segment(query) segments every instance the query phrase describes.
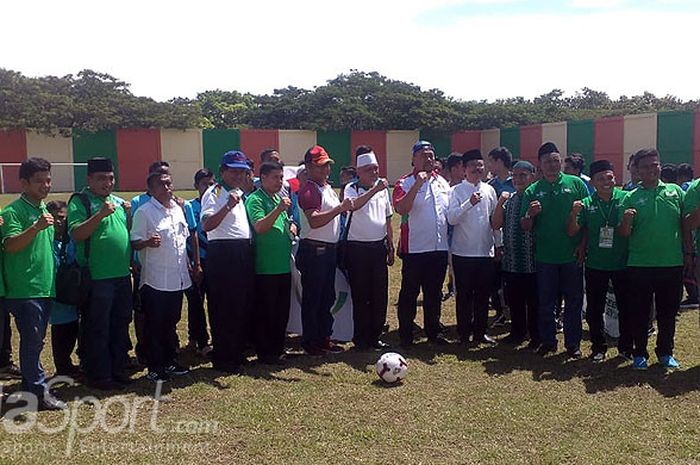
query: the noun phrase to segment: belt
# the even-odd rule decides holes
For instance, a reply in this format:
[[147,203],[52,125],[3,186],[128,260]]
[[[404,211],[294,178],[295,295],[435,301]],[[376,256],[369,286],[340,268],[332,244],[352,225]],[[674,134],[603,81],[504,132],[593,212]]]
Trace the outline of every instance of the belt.
[[348,240],[347,242],[348,244],[352,244],[354,246],[375,247],[384,246],[386,245],[385,239],[381,239],[383,240],[373,241],[354,241]]
[[304,246],[319,247],[335,248],[337,247],[337,243],[332,243],[320,241],[309,239],[302,239],[299,246],[306,245]]

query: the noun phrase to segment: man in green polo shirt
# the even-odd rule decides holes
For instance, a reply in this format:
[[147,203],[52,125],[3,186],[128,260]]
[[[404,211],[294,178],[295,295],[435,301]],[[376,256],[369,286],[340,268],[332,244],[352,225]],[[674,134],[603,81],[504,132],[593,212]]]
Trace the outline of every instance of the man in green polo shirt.
[[541,346],[537,353],[544,355],[556,351],[557,347],[555,313],[559,295],[563,295],[565,303],[564,320],[565,347],[570,358],[581,358],[580,343],[582,332],[581,317],[583,297],[583,271],[576,255],[580,240],[579,235],[571,237],[567,235],[566,227],[571,207],[574,201],[583,199],[589,195],[586,185],[579,177],[562,174],[562,158],[555,144],[548,142],[541,146],[538,152],[538,158],[543,177],[525,190],[521,206],[521,226],[525,231],[533,230],[535,237],[535,254],[540,310],[538,314]]
[[630,306],[633,310],[630,317],[634,357],[633,368],[641,370],[647,369],[649,355],[647,351],[649,317],[653,297],[655,303],[658,329],[655,353],[664,368],[673,369],[679,366],[673,355],[676,316],[679,310],[682,288],[682,278],[684,262],[683,251],[682,213],[684,209],[684,191],[676,184],[664,184],[659,178],[661,169],[658,152],[654,149],[643,149],[636,153],[633,160],[641,179],[639,187],[627,194],[622,203],[624,214],[619,230],[621,235],[629,238],[629,251],[626,270],[629,280],[634,283],[634,289],[630,291]]
[[586,236],[585,282],[587,302],[586,318],[589,328],[592,345],[591,359],[597,363],[606,359],[607,345],[604,329],[604,314],[609,281],[612,283],[619,315],[620,336],[618,340],[618,348],[621,355],[631,361],[631,341],[628,325],[628,308],[625,301],[627,294],[624,290],[624,269],[627,257],[627,238],[620,236],[616,230],[622,215],[621,204],[626,192],[615,187],[615,178],[613,165],[608,160],[598,160],[590,164],[591,183],[595,190],[593,194],[580,201],[574,201],[567,225],[567,232],[571,238],[583,230]]
[[[115,182],[112,160],[104,158],[88,159],[87,176],[87,187],[77,196],[73,196],[68,205],[67,219],[69,230],[77,246],[77,258],[80,265],[88,264],[92,280],[89,302],[81,311],[82,350],[89,385],[101,390],[120,390],[130,381],[125,372],[130,344],[128,329],[131,317],[130,245],[129,241],[130,205],[122,199],[112,194]],[[85,196],[90,208],[88,213],[80,196]]]
[[[2,212],[3,221],[2,228],[4,251],[5,301],[9,312],[14,316],[20,337],[20,364],[22,372],[22,389],[37,397],[37,407],[49,410],[66,409],[66,404],[53,396],[49,391],[40,358],[55,291],[55,281],[53,251],[54,228],[53,217],[49,214],[43,201],[51,189],[51,164],[42,158],[29,158],[20,165],[19,175],[23,193]],[[28,406],[33,407],[31,400]]]
[[291,282],[291,270],[290,266],[291,248],[290,223],[287,213],[292,201],[287,197],[280,197],[279,193],[283,185],[283,166],[276,162],[264,162],[260,168],[260,187],[248,196],[245,202],[247,214],[255,232],[255,259],[256,277],[255,284],[257,300],[253,324],[254,332],[254,341],[259,362],[269,364],[279,364],[283,360],[285,336],[289,313]]

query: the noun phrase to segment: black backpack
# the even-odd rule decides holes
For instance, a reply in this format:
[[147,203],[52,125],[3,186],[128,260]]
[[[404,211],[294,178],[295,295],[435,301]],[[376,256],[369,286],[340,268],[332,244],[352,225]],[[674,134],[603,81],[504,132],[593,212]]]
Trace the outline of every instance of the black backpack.
[[[78,306],[85,304],[88,300],[92,281],[89,269],[90,237],[84,241],[84,246],[85,266],[81,266],[76,262],[71,264],[67,263],[67,248],[69,235],[67,231],[62,240],[61,250],[59,256],[59,263],[56,275],[56,295],[55,300],[60,303]],[[69,200],[69,204],[76,196],[80,201],[86,210],[87,218],[91,217],[91,209],[90,202],[86,194],[82,193],[74,193]]]

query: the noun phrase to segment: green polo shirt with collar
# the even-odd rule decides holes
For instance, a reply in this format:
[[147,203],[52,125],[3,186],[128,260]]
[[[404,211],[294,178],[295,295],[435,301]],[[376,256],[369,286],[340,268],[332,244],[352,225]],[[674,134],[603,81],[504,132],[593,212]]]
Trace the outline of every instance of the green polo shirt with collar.
[[[126,211],[123,207],[124,200],[112,194],[105,198],[96,196],[87,189],[81,191],[88,196],[91,210],[90,217],[99,211],[103,204],[108,200],[118,206],[113,213],[107,217],[102,219],[99,225],[90,237],[89,267],[92,279],[96,280],[126,277],[130,275],[130,268],[131,252],[129,238],[128,223]],[[74,228],[88,219],[88,215],[80,199],[75,197],[68,203],[67,214],[68,229],[72,232]],[[85,241],[76,242],[76,253],[77,261],[81,266],[85,266]]]
[[[289,235],[287,211],[283,211],[277,218],[269,231],[261,234],[255,233],[255,257],[256,273],[264,275],[285,274],[291,272],[290,260],[291,254],[291,240]],[[247,214],[251,225],[262,219],[274,210],[280,202],[279,196],[275,194],[274,198],[268,195],[261,187],[247,196],[245,203]]]
[[574,201],[583,199],[589,195],[586,185],[579,177],[560,173],[557,179],[551,183],[543,178],[532,184],[524,191],[520,214],[521,218],[525,216],[532,201],[538,200],[542,206],[540,214],[534,218],[533,232],[535,237],[535,259],[540,262],[551,264],[563,264],[575,262],[574,251],[580,240],[580,235],[569,237],[566,231],[566,225]]
[[[609,202],[605,202],[595,193],[582,200],[584,207],[578,217],[578,223],[587,230],[588,240],[586,258],[586,267],[598,270],[611,271],[623,269],[627,262],[627,249],[628,243],[627,238],[620,236],[616,230],[622,218],[623,211],[621,204],[627,193],[617,188],[613,188]],[[612,246],[611,248],[600,247],[600,229],[605,226],[615,228]]]
[[[3,266],[5,278],[5,297],[13,299],[25,299],[46,298],[55,297],[55,266],[53,254],[54,226],[50,226],[38,232],[33,240],[24,249],[13,253],[5,251],[4,255]],[[3,223],[1,229],[3,241],[9,237],[18,235],[32,226],[42,214],[48,213],[43,201],[38,205],[33,204],[26,196],[22,195],[8,206],[2,213]]]
[[637,212],[633,220],[631,234],[629,238],[629,252],[627,265],[635,267],[674,267],[683,265],[682,237],[681,226],[681,216],[684,209],[684,198],[685,194],[681,187],[674,184],[667,184],[660,181],[656,188],[650,189],[641,186],[627,194],[622,203],[622,211],[633,207]]

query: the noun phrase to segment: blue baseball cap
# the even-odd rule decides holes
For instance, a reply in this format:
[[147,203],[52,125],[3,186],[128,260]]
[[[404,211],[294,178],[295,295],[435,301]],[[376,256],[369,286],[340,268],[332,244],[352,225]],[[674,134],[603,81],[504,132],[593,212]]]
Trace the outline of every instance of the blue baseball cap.
[[221,162],[221,166],[225,166],[229,168],[251,170],[250,166],[248,162],[248,159],[244,153],[240,151],[229,151],[224,154]]
[[434,150],[434,148],[431,142],[423,140],[419,140],[419,141],[415,143],[412,149],[412,154],[415,155],[415,153],[423,149],[429,149]]

